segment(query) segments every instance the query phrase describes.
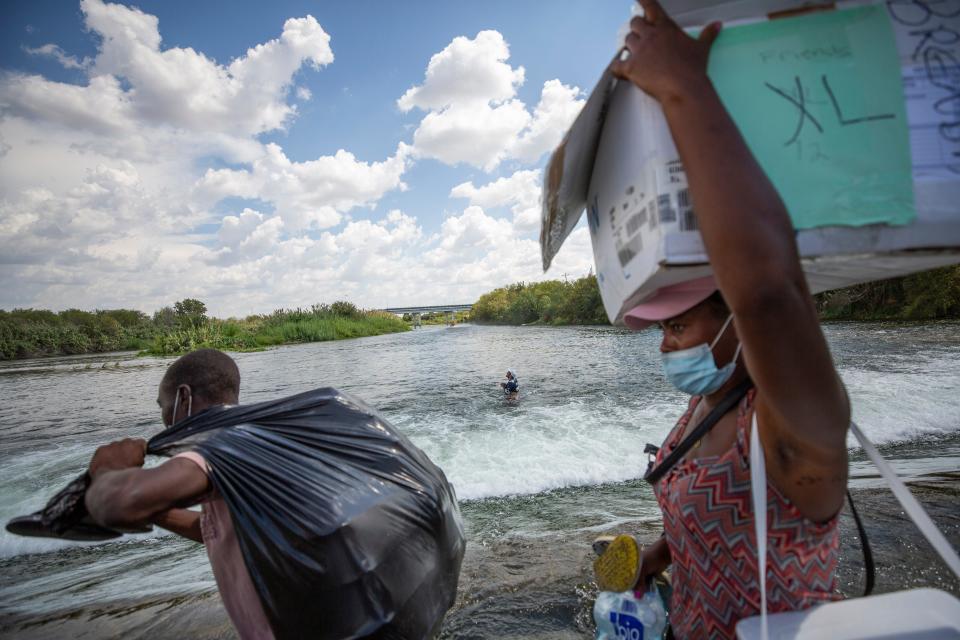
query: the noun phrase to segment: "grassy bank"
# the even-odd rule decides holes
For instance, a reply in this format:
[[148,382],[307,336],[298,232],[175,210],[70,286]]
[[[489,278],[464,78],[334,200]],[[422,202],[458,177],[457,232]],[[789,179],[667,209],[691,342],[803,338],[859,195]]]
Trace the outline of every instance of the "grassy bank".
[[[960,319],[960,264],[911,275],[823,293],[814,297],[822,320],[921,320]],[[570,282],[552,280],[534,283],[518,283],[494,290],[481,296],[472,308],[471,319],[483,323],[518,325],[536,323],[559,325],[580,324],[610,324],[604,311],[596,278],[589,276]]]
[[0,360],[55,355],[64,355],[136,349],[151,355],[174,355],[205,347],[236,351],[246,351],[284,344],[324,341],[377,335],[408,330],[408,325],[396,316],[377,311],[362,311],[348,301],[314,305],[309,309],[278,310],[270,314],[249,316],[242,319],[207,318],[205,305],[197,300],[185,300],[160,310],[150,317],[139,311],[115,310],[87,312],[74,309],[57,313],[43,310],[21,309],[8,312],[0,310]]

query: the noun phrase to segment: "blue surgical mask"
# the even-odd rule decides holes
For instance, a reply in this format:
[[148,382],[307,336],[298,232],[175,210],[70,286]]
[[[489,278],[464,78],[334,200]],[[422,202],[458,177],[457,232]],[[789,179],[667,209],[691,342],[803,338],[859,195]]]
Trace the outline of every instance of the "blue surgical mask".
[[707,395],[714,392],[730,379],[735,370],[741,346],[739,342],[732,361],[723,367],[718,369],[713,357],[712,350],[733,319],[732,313],[710,345],[704,343],[688,349],[663,353],[661,354],[664,371],[669,381],[679,390],[691,395]]

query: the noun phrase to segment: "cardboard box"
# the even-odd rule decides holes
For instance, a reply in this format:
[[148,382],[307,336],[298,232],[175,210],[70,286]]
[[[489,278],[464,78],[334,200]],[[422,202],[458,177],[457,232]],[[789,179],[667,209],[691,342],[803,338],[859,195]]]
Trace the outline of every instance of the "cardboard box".
[[[630,83],[619,83],[606,72],[548,165],[544,187],[541,241],[545,269],[586,208],[600,287],[608,317],[618,323],[625,312],[663,286],[710,274],[683,170],[658,103]],[[931,13],[905,13],[903,4],[888,7],[900,56],[913,174],[913,196],[917,217],[905,225],[885,224],[815,226],[797,231],[797,241],[811,290],[817,292],[912,273],[960,261],[960,101],[955,97],[960,89],[960,38],[930,38],[932,29],[952,29],[960,34],[960,18],[942,19]],[[667,7],[682,24],[721,18],[744,18],[797,4],[764,1],[730,3],[690,0]]]

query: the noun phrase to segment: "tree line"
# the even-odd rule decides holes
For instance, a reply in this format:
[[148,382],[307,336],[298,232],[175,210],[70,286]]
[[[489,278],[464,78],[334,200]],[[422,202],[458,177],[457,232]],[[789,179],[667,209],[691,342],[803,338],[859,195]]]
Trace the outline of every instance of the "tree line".
[[36,309],[0,310],[0,360],[46,356],[136,350],[153,355],[173,355],[204,347],[242,351],[289,343],[323,341],[408,330],[407,324],[394,315],[376,311],[365,311],[346,301],[313,305],[308,309],[279,309],[271,313],[223,320],[209,317],[206,305],[200,300],[188,298],[162,308],[150,316],[140,311],[125,309],[86,311],[71,309],[59,312]]
[[595,275],[589,275],[570,282],[555,280],[527,283],[521,282],[497,289],[482,295],[472,307],[471,319],[483,323],[520,325],[534,323],[557,324],[609,324],[602,302]]
[[[897,278],[868,283],[815,295],[815,304],[822,320],[917,320],[960,319],[960,264]],[[530,283],[517,283],[483,294],[474,305],[471,312],[472,319],[481,323],[517,325],[539,323],[560,325],[573,324],[609,324],[602,302],[596,276],[590,275],[571,282],[552,280]]]

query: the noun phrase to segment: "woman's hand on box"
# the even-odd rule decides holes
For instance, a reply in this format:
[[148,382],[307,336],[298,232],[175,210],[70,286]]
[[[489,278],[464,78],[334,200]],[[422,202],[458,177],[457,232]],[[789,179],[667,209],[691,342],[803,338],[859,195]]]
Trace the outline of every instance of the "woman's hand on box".
[[709,81],[706,74],[709,51],[721,28],[720,23],[712,23],[701,32],[698,38],[692,38],[676,25],[656,0],[638,0],[644,11],[644,16],[636,16],[630,21],[631,30],[626,37],[623,50],[619,58],[612,63],[611,70],[617,77],[631,81],[662,103],[682,98],[702,84]]

